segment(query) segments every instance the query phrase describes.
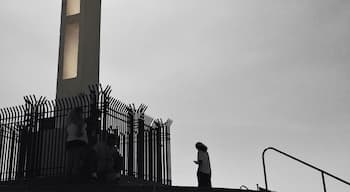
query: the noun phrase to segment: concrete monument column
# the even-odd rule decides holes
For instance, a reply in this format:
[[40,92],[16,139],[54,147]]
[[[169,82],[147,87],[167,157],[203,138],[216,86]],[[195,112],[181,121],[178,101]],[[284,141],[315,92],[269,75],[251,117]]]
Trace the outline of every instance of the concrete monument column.
[[87,91],[89,85],[99,83],[99,67],[100,45],[100,31],[101,9],[101,0],[62,0],[61,26],[60,31],[59,56],[58,63],[58,70],[57,81],[56,98],[60,98],[74,96]]

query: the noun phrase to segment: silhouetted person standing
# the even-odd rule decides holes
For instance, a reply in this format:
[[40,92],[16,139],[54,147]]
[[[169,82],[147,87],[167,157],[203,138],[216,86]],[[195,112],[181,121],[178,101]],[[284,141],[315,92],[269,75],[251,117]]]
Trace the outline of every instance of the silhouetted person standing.
[[86,128],[87,126],[82,116],[82,108],[75,108],[69,113],[68,120],[66,128],[67,133],[66,142],[67,160],[68,166],[67,164],[68,175],[74,177],[75,180],[82,176],[86,162],[87,154],[87,150],[88,138]]
[[197,161],[194,161],[194,163],[198,164],[197,176],[198,182],[198,187],[201,188],[211,188],[211,168],[210,164],[209,155],[207,151],[209,149],[203,143],[199,142],[197,142],[195,146],[198,151],[197,156]]
[[113,181],[118,182],[120,178],[121,166],[122,161],[121,158],[122,158],[118,150],[115,146],[119,144],[116,143],[117,139],[116,135],[111,134],[108,134],[106,139],[96,145],[95,148],[97,159],[97,172],[98,178],[102,181]]

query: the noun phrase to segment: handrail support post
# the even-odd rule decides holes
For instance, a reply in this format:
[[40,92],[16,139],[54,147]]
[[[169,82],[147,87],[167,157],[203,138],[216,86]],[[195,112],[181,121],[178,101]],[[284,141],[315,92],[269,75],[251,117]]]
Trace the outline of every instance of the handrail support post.
[[326,187],[325,179],[323,170],[321,173],[322,177],[323,186],[324,192],[327,192]]
[[263,165],[264,176],[265,186],[265,190],[268,191],[267,175],[266,170],[265,157],[265,153],[266,151],[265,149],[262,155]]

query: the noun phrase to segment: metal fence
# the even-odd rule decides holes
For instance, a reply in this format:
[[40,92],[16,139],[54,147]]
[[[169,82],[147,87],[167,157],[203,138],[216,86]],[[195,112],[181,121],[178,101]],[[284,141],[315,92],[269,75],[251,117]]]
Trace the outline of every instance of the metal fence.
[[124,164],[122,172],[122,175],[131,176],[138,179],[171,185],[170,142],[170,126],[169,121],[164,122],[160,119],[150,119],[145,113],[147,106],[143,104],[136,108],[134,105],[127,105],[116,99],[110,96],[111,88],[108,86],[104,89],[100,86],[90,86],[90,94],[50,101],[46,100],[44,97],[26,96],[24,105],[1,109],[0,110],[0,182],[8,181],[25,180],[37,177],[64,176],[67,174],[66,165],[65,136],[66,132],[65,128],[67,116],[72,109],[79,107],[83,109],[83,116],[87,124],[87,130],[89,138],[93,138],[99,142],[103,140],[105,134],[116,134],[119,145],[119,151],[122,155]]

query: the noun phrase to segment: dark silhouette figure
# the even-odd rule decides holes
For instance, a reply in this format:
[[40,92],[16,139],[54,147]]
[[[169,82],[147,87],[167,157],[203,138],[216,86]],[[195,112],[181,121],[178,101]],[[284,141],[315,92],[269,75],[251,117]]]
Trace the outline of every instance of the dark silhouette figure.
[[197,176],[198,182],[198,187],[201,188],[211,188],[211,168],[210,164],[209,155],[207,151],[209,149],[203,143],[199,142],[197,142],[195,146],[198,151],[197,156],[197,160],[193,162],[197,164],[198,164]]
[[86,128],[87,126],[83,118],[82,113],[82,108],[75,108],[69,113],[66,128],[66,140],[67,162],[67,166],[68,176],[72,176],[74,180],[82,177],[84,172],[86,169],[86,162],[88,150],[88,138]]
[[95,146],[95,149],[97,161],[97,171],[98,179],[101,181],[114,182],[118,182],[120,178],[121,174],[122,161],[122,157],[119,152],[117,147],[119,147],[118,142],[116,144],[117,138],[114,134],[108,134],[107,138],[106,140],[99,143]]

